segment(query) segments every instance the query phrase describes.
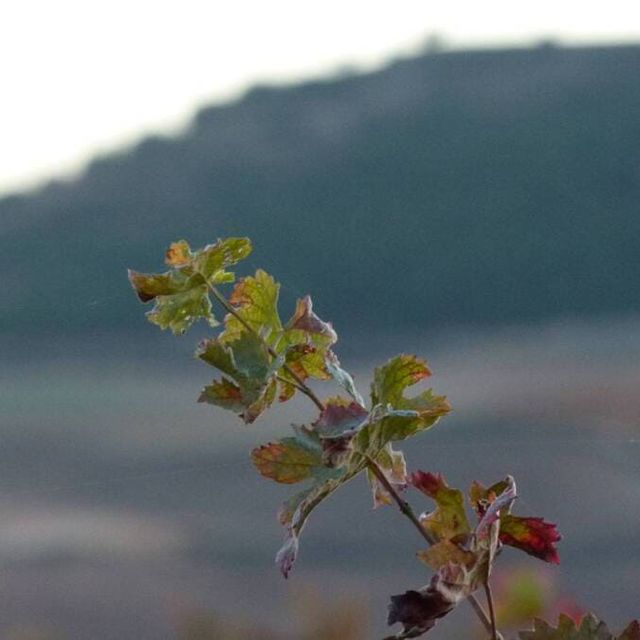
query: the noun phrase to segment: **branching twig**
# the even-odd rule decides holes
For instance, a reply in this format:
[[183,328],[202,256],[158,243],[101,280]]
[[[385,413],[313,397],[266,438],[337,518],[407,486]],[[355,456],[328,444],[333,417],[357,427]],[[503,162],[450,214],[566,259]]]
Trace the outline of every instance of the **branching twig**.
[[284,377],[276,374],[275,378],[281,382],[290,385],[294,387],[299,391],[304,394],[306,394],[305,389],[299,385],[295,382]]

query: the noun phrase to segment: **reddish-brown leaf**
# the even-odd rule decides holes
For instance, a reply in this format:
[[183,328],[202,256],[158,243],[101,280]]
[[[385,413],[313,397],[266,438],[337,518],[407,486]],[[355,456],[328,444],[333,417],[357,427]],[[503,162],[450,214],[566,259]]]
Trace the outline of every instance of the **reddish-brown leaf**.
[[353,434],[368,416],[369,414],[367,410],[356,402],[339,397],[333,397],[325,400],[325,406],[318,419],[313,425],[315,431],[323,438],[329,438]]
[[328,341],[330,345],[337,341],[337,335],[331,324],[320,319],[313,311],[312,299],[308,295],[303,298],[298,300],[294,314],[287,325],[287,329],[294,329],[303,331],[312,334],[317,334],[325,337]]
[[410,590],[401,595],[392,596],[387,622],[391,625],[398,623],[403,624],[403,630],[394,636],[390,636],[384,640],[400,640],[418,637],[433,628],[439,619],[443,617],[455,607],[456,603],[438,589],[439,577],[436,575],[429,586],[418,591]]
[[262,475],[283,484],[294,484],[313,476],[314,472],[322,465],[319,451],[308,447],[292,438],[286,438],[281,441],[267,444],[254,449],[251,454],[252,461],[254,465]]

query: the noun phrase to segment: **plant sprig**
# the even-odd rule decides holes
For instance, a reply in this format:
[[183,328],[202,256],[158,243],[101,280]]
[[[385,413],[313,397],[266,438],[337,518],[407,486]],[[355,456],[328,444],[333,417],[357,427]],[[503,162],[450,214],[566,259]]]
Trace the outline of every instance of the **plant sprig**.
[[[472,528],[465,514],[463,492],[450,488],[441,476],[423,472],[408,474],[404,454],[393,445],[430,429],[452,409],[446,398],[428,389],[411,395],[411,388],[432,375],[425,361],[408,354],[400,354],[374,370],[368,404],[359,392],[351,375],[342,367],[333,349],[338,338],[333,326],[316,315],[309,295],[299,300],[290,318],[283,323],[278,310],[279,284],[262,269],[237,281],[231,269],[252,252],[249,238],[228,238],[194,251],[184,239],[170,245],[164,258],[169,270],[155,275],[129,271],[129,279],[140,300],[155,305],[146,315],[151,322],[180,336],[199,320],[219,329],[218,334],[199,343],[195,355],[219,374],[201,390],[199,401],[235,412],[247,424],[253,423],[276,402],[286,402],[300,392],[311,400],[319,413],[311,424],[293,426],[293,434],[255,448],[250,456],[260,474],[281,484],[307,484],[280,507],[279,519],[287,534],[275,560],[285,578],[289,575],[298,555],[300,537],[311,513],[332,493],[363,472],[371,484],[374,506],[395,504],[431,547],[418,553],[418,558],[435,572],[428,586],[392,598],[387,622],[404,627],[392,639],[416,638],[428,631],[463,599],[468,599],[493,640],[503,638],[496,629],[489,579],[496,557],[506,544],[547,562],[558,563],[556,544],[560,538],[555,526],[539,518],[513,516],[510,510],[517,496],[515,481],[510,477],[487,488],[475,482],[468,495],[479,522]],[[418,517],[401,494],[411,485],[437,504],[432,513]],[[312,381],[332,381],[340,390],[322,400],[308,384]],[[548,628],[538,625],[535,632],[525,632],[521,638],[563,640],[573,635],[542,635]],[[482,588],[488,597],[489,615],[474,594]],[[212,298],[226,313],[221,324],[213,314]],[[219,287],[235,283],[227,299]],[[627,632],[619,640],[640,640]]]

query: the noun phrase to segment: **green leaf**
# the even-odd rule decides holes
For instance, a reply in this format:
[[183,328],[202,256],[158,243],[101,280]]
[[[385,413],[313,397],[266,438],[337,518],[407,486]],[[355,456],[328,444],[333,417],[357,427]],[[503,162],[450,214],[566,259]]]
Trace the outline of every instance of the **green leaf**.
[[411,355],[400,355],[391,359],[383,366],[376,369],[371,390],[372,406],[380,405],[391,408],[398,413],[405,411],[408,417],[413,410],[417,415],[415,419],[420,426],[415,426],[409,436],[419,430],[430,427],[443,415],[450,411],[450,405],[444,396],[436,396],[430,388],[415,396],[410,398],[405,397],[404,393],[409,387],[430,376],[431,372],[424,361]]
[[[286,501],[279,510],[279,520],[286,528],[285,542],[276,557],[276,561],[283,575],[287,577],[296,559],[298,553],[300,536],[309,516],[318,505],[342,485],[360,473],[366,466],[364,459],[344,456],[339,467],[328,464],[328,459],[334,459],[331,449],[327,450],[326,445],[340,442],[342,438],[333,438],[323,439],[315,429],[295,427],[295,437],[284,439],[253,450],[252,457],[253,463],[261,474],[282,483],[295,483],[309,479],[313,480],[311,485]],[[329,420],[334,414],[333,408],[324,415],[323,420]],[[348,411],[348,406],[343,406],[335,400],[330,407],[341,407]]]
[[240,387],[226,378],[215,380],[209,385],[205,386],[200,395],[197,401],[215,405],[228,410],[236,412],[243,412],[251,403],[247,404],[247,402]]
[[[329,324],[322,321],[312,310],[312,302],[308,296],[298,301],[294,316],[283,329],[277,309],[279,286],[272,277],[262,270],[258,270],[254,276],[246,277],[237,283],[228,301],[235,308],[235,314],[230,313],[225,316],[225,328],[215,341],[210,342],[211,355],[207,356],[202,347],[196,355],[233,378],[237,384],[235,389],[225,383],[215,383],[206,388],[200,399],[237,411],[239,404],[247,404],[244,380],[239,380],[234,366],[230,368],[219,353],[213,353],[213,342],[219,345],[218,350],[224,345],[231,345],[237,351],[240,338],[247,334],[258,336],[257,341],[264,341],[266,352],[274,359],[269,369],[269,375],[274,379],[279,401],[285,401],[294,396],[300,380],[311,378],[327,380],[331,378],[326,362],[330,352],[329,347],[336,339],[335,333]],[[265,384],[264,375],[261,371],[245,377],[259,378],[261,384]],[[176,247],[176,255],[184,256],[184,248]],[[271,380],[269,380],[269,399],[272,391]]]
[[408,408],[415,408],[405,406],[407,402],[403,395],[407,388],[430,376],[431,372],[427,367],[426,362],[411,355],[402,354],[391,359],[384,365],[375,370],[371,391],[372,406],[380,404],[384,405],[388,404],[397,409]]
[[212,313],[211,303],[208,296],[206,285],[200,285],[172,295],[158,296],[153,310],[147,313],[148,319],[162,329],[169,329],[176,335],[181,335],[195,322],[200,319],[205,319],[212,327],[217,324]]
[[584,616],[579,623],[567,615],[561,614],[558,623],[558,627],[554,628],[544,621],[535,619],[533,631],[523,631],[519,633],[520,640],[640,640],[640,625],[637,620],[632,622],[620,636],[615,637],[609,630],[606,624],[591,614]]
[[279,380],[279,391],[278,398],[279,402],[285,402],[293,398],[296,392],[296,388],[294,384],[285,380]]
[[[216,340],[205,341],[195,355],[234,379],[235,388],[224,382],[215,382],[205,388],[201,396],[201,401],[237,411],[243,406],[241,415],[246,422],[252,422],[267,408],[271,405],[278,391],[277,377],[284,362],[284,356],[272,357],[268,344],[275,344],[282,330],[277,308],[279,286],[272,277],[262,270],[258,270],[254,276],[244,278],[237,283],[228,302],[235,307],[237,316],[230,313],[225,317],[225,328]],[[240,255],[245,248],[241,245],[223,252],[219,247],[211,248],[206,256],[208,269],[229,263],[228,255]]]
[[351,374],[342,368],[336,355],[330,350],[327,353],[325,364],[327,371],[332,378],[360,405],[364,407],[366,403],[357,389]]
[[274,374],[282,362],[272,359],[266,347],[258,337],[251,333],[245,333],[230,343],[223,343],[218,339],[202,341],[195,355],[205,362],[217,368],[232,379],[223,378],[205,387],[198,401],[207,403],[238,412],[245,422],[251,423],[274,402],[277,386]]
[[128,274],[129,280],[137,294],[140,301],[144,303],[155,301],[154,308],[146,314],[149,321],[165,329],[170,328],[174,334],[179,335],[183,333],[198,319],[205,319],[211,326],[215,326],[216,322],[211,311],[211,305],[208,295],[207,287],[199,275],[191,275],[182,271],[174,271],[161,274],[146,274],[129,270]]
[[[325,380],[332,378],[326,367],[326,351],[307,343],[298,343],[287,347],[285,351],[285,361],[288,366],[300,379],[304,381],[310,378]],[[280,375],[294,384],[295,379],[288,371],[283,369],[280,373]]]
[[189,288],[189,276],[181,272],[177,271],[168,272],[160,274],[143,274],[129,269],[128,274],[129,280],[137,295],[140,301],[144,303],[149,302],[160,296],[170,296],[184,291]]
[[210,365],[231,376],[236,377],[239,373],[235,359],[232,346],[223,343],[216,339],[208,339],[200,342],[195,352],[195,356]]
[[355,448],[364,454],[373,457],[390,442],[403,440],[431,427],[444,415],[450,411],[450,406],[445,396],[437,396],[429,389],[411,398],[405,397],[404,393],[407,388],[428,376],[430,372],[425,363],[414,356],[400,355],[390,360],[383,366],[375,370],[371,391],[372,405],[371,420],[358,434]]
[[359,432],[354,441],[354,449],[364,455],[373,458],[390,442],[404,440],[432,427],[440,417],[446,414],[450,409],[445,397],[434,397],[431,407],[421,412],[410,410],[402,410],[384,409],[379,405],[372,410],[370,420]]
[[185,240],[172,243],[165,255],[165,262],[172,270],[159,274],[147,274],[129,270],[128,277],[139,298],[143,303],[154,302],[154,308],[147,314],[148,320],[164,329],[169,329],[176,335],[182,334],[198,320],[204,319],[212,326],[216,326],[217,322],[213,316],[208,287],[217,283],[233,280],[233,274],[226,272],[225,268],[234,264],[251,252],[251,246],[247,238],[227,238],[194,253]]
[[198,402],[211,404],[238,413],[245,423],[251,424],[273,403],[276,393],[276,383],[272,380],[267,381],[259,390],[246,390],[224,378],[220,380],[214,380],[211,384],[204,387],[199,397]]
[[207,246],[195,253],[190,264],[196,272],[202,275],[208,283],[213,285],[233,281],[234,276],[226,271],[227,267],[233,266],[250,255],[252,248],[251,241],[247,238],[235,238],[218,239],[215,244]]

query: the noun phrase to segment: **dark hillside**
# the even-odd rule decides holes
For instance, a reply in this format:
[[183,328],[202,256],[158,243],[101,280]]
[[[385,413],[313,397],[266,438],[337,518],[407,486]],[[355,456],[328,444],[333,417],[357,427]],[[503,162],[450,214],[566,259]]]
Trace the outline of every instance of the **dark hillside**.
[[143,323],[125,279],[125,268],[157,269],[162,246],[182,236],[197,245],[227,234],[251,235],[256,241],[256,263],[269,267],[289,286],[286,297],[314,291],[324,316],[376,327],[402,318],[407,327],[456,323],[503,323],[572,315],[636,312],[640,310],[640,47],[577,49],[542,47],[537,49],[436,54],[397,62],[381,72],[284,88],[257,87],[236,103],[200,110],[186,134],[172,139],[155,137],[117,155],[96,159],[78,181],[0,200],[1,269],[4,301],[0,330],[11,331],[49,328],[53,333],[99,328],[131,329]]

